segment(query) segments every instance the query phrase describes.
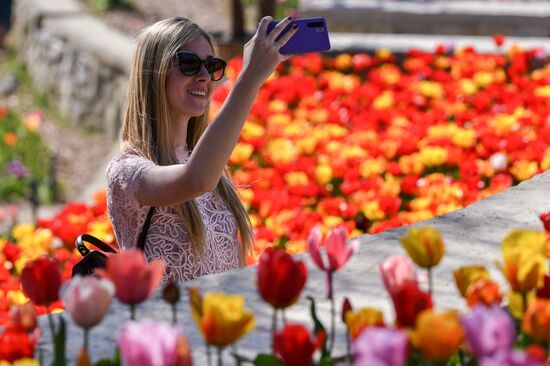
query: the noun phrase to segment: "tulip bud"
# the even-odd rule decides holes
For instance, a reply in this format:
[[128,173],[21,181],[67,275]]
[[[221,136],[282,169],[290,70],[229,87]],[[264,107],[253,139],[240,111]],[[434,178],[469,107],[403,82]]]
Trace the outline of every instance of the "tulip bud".
[[346,323],[346,314],[351,311],[353,310],[351,302],[348,297],[344,297],[342,305],[341,316],[342,322],[345,323]]
[[177,303],[180,300],[181,294],[178,284],[176,283],[171,279],[169,281],[163,289],[162,296],[165,301],[170,304],[173,305]]

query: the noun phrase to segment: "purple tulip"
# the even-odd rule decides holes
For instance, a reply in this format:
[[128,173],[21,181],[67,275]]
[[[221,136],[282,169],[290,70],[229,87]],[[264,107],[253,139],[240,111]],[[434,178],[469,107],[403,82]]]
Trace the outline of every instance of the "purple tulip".
[[178,361],[178,357],[177,350],[180,333],[179,329],[168,324],[154,321],[149,319],[146,319],[138,322],[134,321],[127,322],[118,337],[117,342],[120,348],[123,363],[128,366],[152,366],[175,365]]
[[369,327],[361,333],[353,343],[352,347],[354,359],[353,366],[406,366],[408,345],[408,339],[407,334],[400,330],[382,327]]
[[474,355],[478,360],[484,357],[491,356],[498,351],[503,350],[510,350],[513,344],[515,337],[515,332],[513,320],[507,312],[497,305],[490,307],[482,305],[476,305],[469,314],[461,317],[461,322],[465,330],[465,337]]
[[502,350],[497,352],[491,357],[483,358],[480,362],[480,366],[545,366],[547,363],[539,361],[533,359],[526,353],[522,351]]

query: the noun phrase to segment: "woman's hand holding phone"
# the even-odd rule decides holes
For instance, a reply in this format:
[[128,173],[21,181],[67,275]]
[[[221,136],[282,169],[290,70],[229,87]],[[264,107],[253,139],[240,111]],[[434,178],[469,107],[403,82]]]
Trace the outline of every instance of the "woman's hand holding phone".
[[282,34],[291,21],[290,17],[284,19],[272,28],[271,32],[268,33],[268,26],[274,19],[269,16],[265,16],[260,22],[255,34],[244,46],[243,59],[243,69],[240,77],[256,81],[257,87],[260,86],[282,61],[286,61],[292,55],[284,55],[280,53],[280,49],[293,37],[298,30],[298,26],[292,27],[286,33]]

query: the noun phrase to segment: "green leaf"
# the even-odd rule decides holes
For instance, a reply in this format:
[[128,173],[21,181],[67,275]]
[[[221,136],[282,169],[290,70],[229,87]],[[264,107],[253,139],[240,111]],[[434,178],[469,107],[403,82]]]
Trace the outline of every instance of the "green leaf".
[[276,357],[270,354],[259,354],[255,359],[253,364],[256,366],[282,366],[282,364],[280,360]]
[[66,329],[64,317],[59,316],[59,330],[54,336],[54,349],[53,366],[67,366],[65,351]]
[[327,356],[329,356],[327,345],[328,334],[325,327],[323,325],[319,319],[316,314],[316,310],[315,299],[310,296],[307,296],[307,298],[311,303],[310,307],[310,311],[311,317],[314,323],[314,333],[317,334],[321,331],[326,335],[322,345],[321,348],[321,359],[322,359]]
[[113,366],[113,364],[112,360],[108,359],[102,359],[93,364],[95,365],[93,366]]
[[324,356],[326,357],[321,357],[321,359],[319,361],[318,366],[332,366],[335,364],[335,360],[328,356]]

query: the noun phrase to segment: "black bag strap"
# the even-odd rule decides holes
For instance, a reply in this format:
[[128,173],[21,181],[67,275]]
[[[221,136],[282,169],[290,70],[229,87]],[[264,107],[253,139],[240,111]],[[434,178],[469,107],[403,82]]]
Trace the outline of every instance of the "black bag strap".
[[144,250],[145,242],[147,234],[153,214],[154,210],[154,207],[150,207],[146,219],[144,223],[144,225],[140,234],[137,247],[143,251]]
[[[99,239],[89,234],[80,234],[75,241],[76,248],[83,257],[87,256],[91,251],[83,244],[86,242],[92,244],[104,252],[111,253],[117,253],[117,251],[113,248]],[[138,246],[139,249],[144,250],[145,242],[148,230],[154,210],[154,207],[150,207],[143,227],[139,237]]]
[[84,244],[85,241],[92,244],[104,252],[112,253],[116,253],[116,250],[99,239],[91,235],[87,234],[82,234],[76,238],[76,242],[75,240],[76,247],[80,254],[84,257],[91,252]]

